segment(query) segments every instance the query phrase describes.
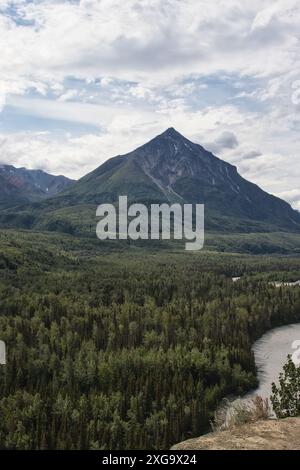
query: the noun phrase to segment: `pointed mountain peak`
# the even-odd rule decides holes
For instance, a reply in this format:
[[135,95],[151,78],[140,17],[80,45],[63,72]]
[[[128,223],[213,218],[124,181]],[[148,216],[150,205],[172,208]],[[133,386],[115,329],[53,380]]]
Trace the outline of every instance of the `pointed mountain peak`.
[[163,147],[167,146],[173,148],[176,146],[176,148],[182,147],[184,145],[195,145],[173,127],[170,127],[163,132],[155,137],[143,146],[151,145],[155,144],[156,146]]
[[172,135],[176,134],[177,135],[181,135],[174,127],[170,127],[164,132],[167,134]]
[[157,137],[168,137],[184,139],[185,137],[177,131],[174,127],[170,127],[159,136]]

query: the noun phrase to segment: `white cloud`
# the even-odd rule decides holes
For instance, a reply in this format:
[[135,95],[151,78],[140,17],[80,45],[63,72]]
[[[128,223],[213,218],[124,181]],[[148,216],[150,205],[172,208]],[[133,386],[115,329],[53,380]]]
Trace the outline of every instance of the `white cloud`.
[[[300,78],[300,4],[298,0],[254,0],[247,2],[239,0],[82,0],[77,2],[64,0],[0,0],[0,112],[8,103],[18,116],[31,116],[98,127],[101,131],[76,138],[66,135],[65,138],[35,132],[1,133],[1,159],[27,166],[39,166],[53,172],[65,172],[72,176],[80,176],[114,154],[128,151],[167,127],[173,126],[189,137],[219,152],[221,157],[238,165],[243,175],[251,179],[270,191],[279,194],[298,190],[300,167],[298,162],[300,111],[292,102],[292,83]],[[82,79],[84,84],[67,84],[70,78]],[[13,3],[14,15],[5,8]]]
[[[206,75],[221,70],[232,73],[271,74],[293,66],[298,52],[291,47],[299,40],[298,24],[300,5],[295,2],[278,1],[274,7],[271,1],[263,3],[272,7],[261,10],[261,1],[255,0],[249,3],[233,0],[208,2],[204,0],[128,0],[124,2],[119,0],[85,1],[78,2],[42,0],[38,2],[21,3],[17,9],[22,19],[32,22],[32,26],[18,25],[6,15],[1,15],[0,32],[0,42],[3,46],[0,63],[8,77],[17,72],[20,78],[33,77],[37,80],[49,81],[69,75],[83,77],[108,76],[159,84],[172,82],[176,78],[193,73]],[[269,31],[271,18],[276,17],[276,33]],[[261,38],[262,29],[268,37]]]
[[73,89],[71,89],[67,91],[59,96],[58,101],[67,101],[72,100],[78,96],[78,91]]
[[100,128],[111,124],[116,120],[124,119],[128,122],[144,120],[153,115],[145,110],[137,107],[131,107],[127,105],[122,107],[114,105],[103,105],[87,103],[76,101],[71,102],[65,99],[66,93],[63,99],[59,99],[55,101],[47,99],[31,98],[12,95],[7,102],[21,113],[30,116],[42,117],[47,119],[51,119],[59,121],[68,121],[90,125]]
[[144,99],[146,98],[151,99],[153,96],[153,94],[151,90],[145,87],[144,87],[140,84],[137,85],[129,88],[129,93],[133,96],[137,98],[141,98]]
[[[70,177],[78,178],[92,170],[112,156],[118,154],[128,152],[132,149],[132,137],[130,131],[123,125],[121,129],[116,124],[105,133],[101,135],[88,134],[81,137],[76,137],[66,134],[62,139],[54,138],[48,133],[24,133],[0,135],[0,163],[12,164],[18,167],[24,166],[28,168],[38,169],[43,168],[44,170],[54,174],[64,174]],[[136,138],[134,145],[141,145],[144,141],[145,132]]]
[[101,86],[106,87],[110,85],[113,81],[110,77],[104,77],[100,80]]
[[300,211],[300,191],[299,189],[295,189],[293,190],[285,191],[283,192],[278,194],[279,196],[280,197],[286,200],[291,203],[294,207]]

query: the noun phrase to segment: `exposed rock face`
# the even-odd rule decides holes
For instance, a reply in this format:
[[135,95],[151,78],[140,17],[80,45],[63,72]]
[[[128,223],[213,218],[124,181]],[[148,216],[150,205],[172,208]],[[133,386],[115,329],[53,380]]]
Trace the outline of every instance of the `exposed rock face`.
[[226,431],[212,433],[193,439],[187,440],[172,447],[172,450],[300,450],[300,417],[298,418],[289,418],[282,420],[273,420],[259,421],[254,423],[242,425]]
[[190,141],[174,129],[170,128],[163,133],[130,153],[110,159],[98,168],[81,179],[69,189],[60,194],[56,201],[61,207],[80,204],[100,204],[104,202],[117,203],[119,195],[127,195],[130,202],[153,203],[173,202],[184,203],[205,203],[206,227],[218,231],[275,231],[280,228],[300,232],[300,213],[292,209],[289,204],[265,192],[257,186],[246,180],[239,174],[236,167],[218,158],[201,146]]
[[[74,183],[62,177],[55,177],[42,173],[0,166],[0,206],[5,210],[0,212],[0,222],[4,227],[35,228],[47,230],[53,230],[63,222],[68,228],[71,224],[75,232],[86,231],[95,223],[95,211],[98,204],[109,203],[118,204],[119,196],[127,195],[129,203],[157,204],[170,203],[205,204],[205,227],[207,231],[222,233],[246,233],[287,232],[300,233],[300,212],[294,210],[287,202],[267,193],[254,184],[244,179],[238,172],[236,167],[218,158],[201,146],[190,141],[174,129],[170,128],[158,136],[130,153],[112,158],[93,171]],[[5,175],[6,181],[5,188],[1,181]],[[51,219],[49,227],[49,214],[51,210]]]

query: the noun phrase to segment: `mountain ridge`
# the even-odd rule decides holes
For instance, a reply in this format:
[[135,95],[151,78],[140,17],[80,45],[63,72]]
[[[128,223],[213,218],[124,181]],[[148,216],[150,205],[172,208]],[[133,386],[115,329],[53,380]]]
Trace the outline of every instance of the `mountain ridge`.
[[111,158],[67,188],[47,200],[17,207],[12,214],[5,211],[0,213],[0,223],[4,224],[9,220],[11,224],[29,214],[30,227],[55,230],[57,221],[60,228],[65,223],[68,231],[71,225],[74,232],[91,231],[91,227],[96,225],[95,211],[97,205],[107,202],[117,204],[119,195],[127,195],[130,203],[143,203],[147,205],[154,203],[180,203],[205,204],[206,228],[211,231],[235,233],[268,232],[284,231],[300,233],[300,213],[296,211],[286,202],[264,191],[256,185],[243,178],[238,172],[237,167],[220,159],[200,145],[192,142],[171,127],[159,135],[129,153]]
[[75,181],[62,175],[56,176],[48,173],[42,170],[33,170],[22,167],[17,167],[7,164],[0,164],[0,206],[6,203],[7,206],[36,201],[54,196],[65,189],[70,185]]
[[300,214],[292,208],[287,202],[267,193],[257,186],[240,176],[236,167],[220,159],[200,145],[190,141],[173,128],[170,128],[136,149],[124,155],[119,155],[108,160],[102,165],[79,180],[75,185],[65,192],[58,195],[58,199],[67,198],[72,204],[83,203],[99,204],[103,202],[117,203],[118,195],[128,195],[130,202],[156,203],[171,202],[190,203],[205,203],[209,218],[231,217],[251,220],[260,224],[269,223],[275,227],[287,228],[291,230],[300,230]]

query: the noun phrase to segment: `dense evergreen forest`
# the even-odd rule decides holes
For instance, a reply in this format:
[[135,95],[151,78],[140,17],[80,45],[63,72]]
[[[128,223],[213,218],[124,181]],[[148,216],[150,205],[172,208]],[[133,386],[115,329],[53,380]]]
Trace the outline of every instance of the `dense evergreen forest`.
[[[7,345],[7,366],[0,366],[0,449],[166,449],[176,442],[205,432],[220,400],[228,394],[242,394],[256,385],[255,365],[250,345],[270,327],[300,320],[300,289],[289,287],[276,288],[269,282],[274,279],[293,280],[300,278],[300,258],[252,256],[203,252],[199,253],[148,251],[134,247],[118,250],[108,245],[64,235],[8,231],[0,231],[0,337]],[[243,279],[234,283],[231,278],[241,275]]]

